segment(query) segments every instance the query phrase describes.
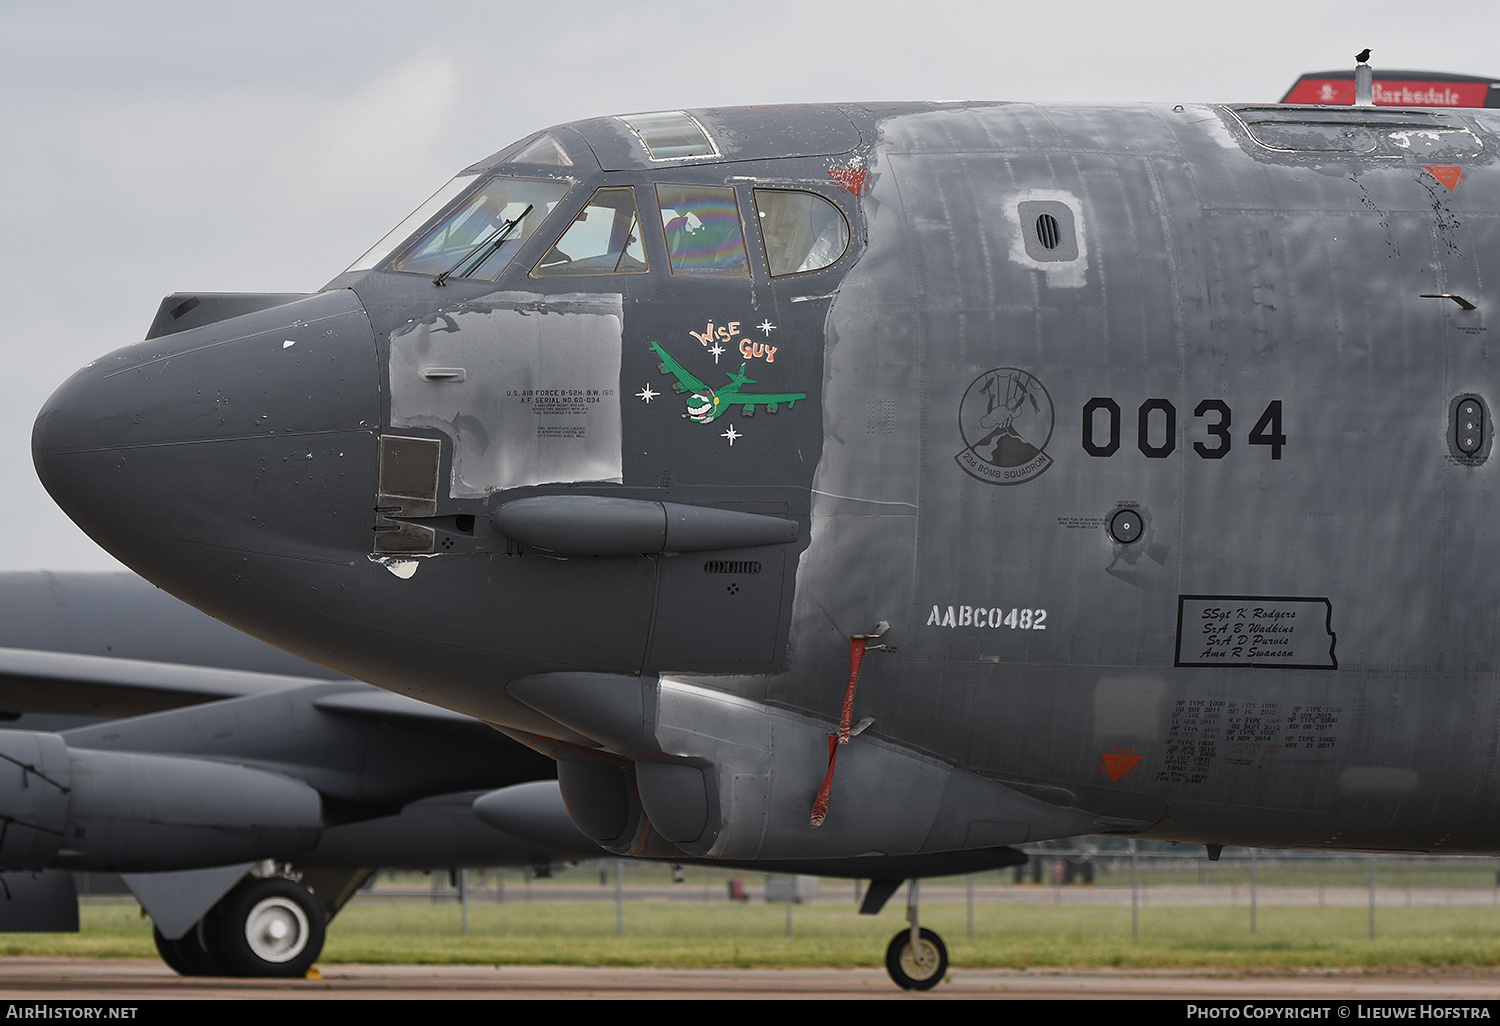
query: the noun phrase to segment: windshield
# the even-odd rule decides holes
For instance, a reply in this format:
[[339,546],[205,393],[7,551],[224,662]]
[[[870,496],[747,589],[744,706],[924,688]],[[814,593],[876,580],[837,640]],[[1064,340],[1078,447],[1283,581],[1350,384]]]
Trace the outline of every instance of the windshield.
[[391,270],[458,277],[469,277],[494,280],[571,186],[566,181],[496,178],[489,181],[397,258]]
[[474,182],[477,174],[464,174],[456,177],[439,190],[351,266],[345,272],[369,270],[386,258],[417,229]]

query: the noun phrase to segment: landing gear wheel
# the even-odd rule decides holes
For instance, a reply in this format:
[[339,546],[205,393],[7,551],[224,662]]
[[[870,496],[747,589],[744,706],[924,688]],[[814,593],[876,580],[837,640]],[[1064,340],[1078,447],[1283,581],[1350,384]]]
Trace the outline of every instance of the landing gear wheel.
[[927,990],[937,985],[945,976],[949,965],[945,945],[937,933],[921,927],[919,940],[914,950],[909,929],[902,930],[890,942],[886,955],[886,965],[889,975],[899,987],[909,990]]
[[306,889],[285,879],[251,879],[241,884],[224,898],[216,910],[217,926],[224,956],[232,974],[248,977],[302,977],[318,957],[325,939],[326,924],[323,912]]
[[217,949],[210,950],[206,943],[207,939],[205,922],[199,921],[184,937],[174,940],[166,939],[158,929],[153,928],[153,937],[158,951],[164,962],[181,976],[230,976],[229,967]]

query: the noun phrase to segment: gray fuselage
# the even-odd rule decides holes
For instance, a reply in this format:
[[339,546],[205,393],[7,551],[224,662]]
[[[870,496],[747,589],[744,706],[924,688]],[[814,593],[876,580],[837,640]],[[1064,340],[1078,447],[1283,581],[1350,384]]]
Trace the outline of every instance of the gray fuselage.
[[[474,166],[475,184],[508,177],[551,185],[495,278],[400,271],[408,240],[314,295],[241,310],[169,297],[149,339],[96,360],[59,389],[38,418],[33,447],[42,480],[71,517],[128,566],[216,617],[328,668],[487,720],[559,759],[570,808],[613,851],[732,859],[946,851],[1103,830],[1214,844],[1500,853],[1500,693],[1496,687],[1495,467],[1489,462],[1497,384],[1485,329],[1500,252],[1500,120],[1489,112],[1289,107],[1065,107],[967,103],[692,111],[713,152],[662,159],[626,119],[561,126]],[[779,269],[766,222],[784,195],[810,193],[846,220],[846,250],[818,270]],[[600,189],[631,190],[640,217],[609,269],[556,273],[563,236]],[[685,263],[667,186],[734,196],[746,263]],[[850,681],[850,639],[890,625],[864,657],[851,718],[874,721],[840,750],[825,826],[808,825]],[[685,542],[641,542],[638,525],[680,509],[730,511]],[[409,230],[419,240],[475,193],[469,185]],[[557,497],[525,525],[510,502]],[[569,160],[533,161],[550,138]]]

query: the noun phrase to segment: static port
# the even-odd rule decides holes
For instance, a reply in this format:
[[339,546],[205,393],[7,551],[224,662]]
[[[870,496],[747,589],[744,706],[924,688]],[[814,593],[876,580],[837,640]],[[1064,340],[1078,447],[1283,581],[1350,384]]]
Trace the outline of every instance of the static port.
[[1109,533],[1118,542],[1127,544],[1132,543],[1140,538],[1143,530],[1143,520],[1138,511],[1128,508],[1117,511],[1111,518],[1109,522]]

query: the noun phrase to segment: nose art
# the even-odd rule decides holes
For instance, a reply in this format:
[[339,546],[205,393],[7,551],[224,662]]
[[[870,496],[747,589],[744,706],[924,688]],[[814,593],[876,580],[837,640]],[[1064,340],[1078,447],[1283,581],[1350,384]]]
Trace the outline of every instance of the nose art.
[[160,584],[173,566],[211,549],[329,558],[335,549],[368,550],[379,418],[379,383],[373,334],[363,308],[352,292],[337,290],[122,348],[80,369],[51,396],[36,419],[32,440],[34,464],[44,486],[72,520],[119,559]]

